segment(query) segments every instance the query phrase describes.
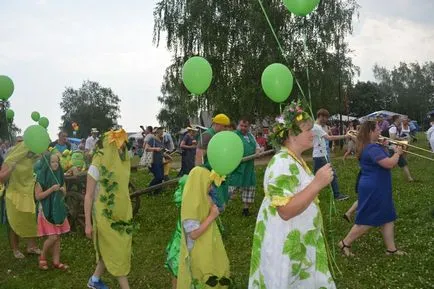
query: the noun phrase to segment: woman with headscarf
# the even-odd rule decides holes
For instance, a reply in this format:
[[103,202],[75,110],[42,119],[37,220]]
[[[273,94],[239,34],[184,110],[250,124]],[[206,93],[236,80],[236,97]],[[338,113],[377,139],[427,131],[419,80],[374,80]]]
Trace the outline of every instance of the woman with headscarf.
[[127,276],[131,267],[131,257],[132,233],[138,229],[132,218],[132,210],[128,187],[130,175],[130,160],[126,145],[128,140],[127,133],[121,128],[120,130],[107,132],[98,142],[91,166],[89,167],[87,181],[85,201],[85,229],[87,238],[93,238],[97,257],[97,265],[94,273],[86,285],[90,288],[107,288],[100,278],[106,269],[117,278],[122,289],[129,289]]
[[274,133],[270,136],[275,144],[281,146],[280,151],[271,159],[264,176],[264,188],[265,196],[258,214],[256,226],[254,234],[250,270],[249,288],[289,289],[296,288],[316,289],[321,288],[336,288],[329,270],[327,254],[324,237],[322,233],[322,219],[317,197],[320,191],[333,180],[333,172],[329,164],[321,167],[314,176],[302,157],[302,153],[312,147],[314,135],[312,131],[313,120],[304,110],[300,103],[292,102],[284,111],[282,117],[278,118],[273,129]]
[[26,257],[19,251],[19,238],[28,238],[27,251],[28,254],[35,254],[39,255],[42,252],[38,249],[34,238],[37,236],[36,209],[34,198],[35,179],[33,175],[33,166],[39,157],[28,149],[24,142],[20,142],[10,150],[2,166],[0,173],[0,181],[6,184],[6,190],[4,198],[5,212],[2,216],[2,223],[9,225],[9,239],[15,258],[20,259]]

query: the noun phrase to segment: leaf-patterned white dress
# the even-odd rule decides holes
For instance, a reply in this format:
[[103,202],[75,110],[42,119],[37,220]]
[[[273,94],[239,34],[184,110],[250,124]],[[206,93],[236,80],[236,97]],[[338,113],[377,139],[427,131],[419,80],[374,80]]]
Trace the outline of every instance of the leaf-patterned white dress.
[[284,147],[280,152],[274,156],[268,165],[264,178],[264,185],[265,197],[259,212],[254,235],[250,270],[249,289],[293,289],[297,288],[312,289],[336,288],[328,267],[327,255],[322,230],[322,219],[317,203],[312,202],[304,212],[286,221],[277,214],[277,207],[286,205],[295,194],[299,193],[311,183],[313,176],[303,160],[298,162],[293,154]]

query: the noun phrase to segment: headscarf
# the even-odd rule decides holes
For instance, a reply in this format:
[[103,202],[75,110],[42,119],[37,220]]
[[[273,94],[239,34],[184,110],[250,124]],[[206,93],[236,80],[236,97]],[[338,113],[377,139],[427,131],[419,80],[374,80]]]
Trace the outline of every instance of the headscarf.
[[[63,224],[67,216],[67,212],[66,207],[64,201],[64,193],[60,190],[52,193],[45,198],[39,201],[41,205],[43,213],[47,221],[51,222],[50,223],[58,225]],[[64,173],[62,167],[59,162],[59,166],[57,170],[53,171],[50,164],[52,154],[48,153],[43,155],[40,161],[40,168],[37,174],[37,182],[41,187],[43,191],[45,191],[57,184],[62,187],[64,184]]]

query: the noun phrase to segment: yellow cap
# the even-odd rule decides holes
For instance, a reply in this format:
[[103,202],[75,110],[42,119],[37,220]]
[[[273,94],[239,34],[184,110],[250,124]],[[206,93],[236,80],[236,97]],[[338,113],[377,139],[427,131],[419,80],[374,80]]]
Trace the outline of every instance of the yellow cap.
[[218,114],[212,119],[213,123],[214,123],[227,126],[230,125],[230,121],[229,117],[224,114]]

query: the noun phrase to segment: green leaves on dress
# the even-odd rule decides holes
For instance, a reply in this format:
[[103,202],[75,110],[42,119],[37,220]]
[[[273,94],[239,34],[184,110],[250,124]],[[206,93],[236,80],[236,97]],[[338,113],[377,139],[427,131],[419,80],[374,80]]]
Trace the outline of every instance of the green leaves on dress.
[[255,288],[262,289],[267,289],[265,283],[264,277],[260,272],[259,276],[259,280],[257,280],[257,279],[253,281],[253,286],[254,284]]
[[291,174],[295,175],[299,175],[300,172],[299,171],[298,166],[294,163],[292,163],[289,167],[289,169],[291,173]]
[[100,202],[104,204],[105,207],[102,211],[102,215],[109,220],[111,228],[116,231],[122,234],[125,233],[131,235],[139,230],[139,224],[131,218],[130,220],[126,221],[119,220],[115,220],[113,216],[113,210],[115,206],[115,195],[119,189],[119,183],[111,181],[114,177],[114,173],[109,171],[105,166],[101,166],[99,169],[101,173],[101,177],[100,184],[104,187],[105,193],[101,193],[99,198]]
[[315,266],[316,270],[325,274],[329,271],[328,264],[327,254],[323,237],[321,235],[317,242],[316,255],[316,262]]
[[260,264],[262,243],[264,238],[266,228],[265,225],[264,221],[259,221],[256,225],[255,232],[253,238],[252,254],[251,258],[250,275],[251,277],[258,269]]
[[283,251],[284,254],[288,255],[290,259],[297,261],[303,261],[306,257],[306,247],[301,240],[301,234],[299,230],[292,230],[287,236],[287,238],[284,244]]

